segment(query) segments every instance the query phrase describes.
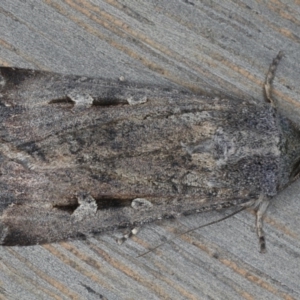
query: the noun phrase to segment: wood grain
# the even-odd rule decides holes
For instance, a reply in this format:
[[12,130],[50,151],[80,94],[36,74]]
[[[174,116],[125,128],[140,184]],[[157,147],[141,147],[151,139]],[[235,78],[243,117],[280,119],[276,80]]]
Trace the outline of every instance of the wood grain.
[[[276,72],[273,92],[281,107],[296,123],[300,125],[299,79],[300,45],[300,1],[258,0],[227,1],[165,0],[160,1],[70,0],[16,1],[2,0],[0,4],[0,65],[24,67],[65,73],[116,79],[123,75],[129,81],[173,87],[184,87],[196,92],[225,95],[238,98],[242,101],[263,101],[263,82],[270,63],[280,49],[286,54]],[[136,258],[138,254],[168,238],[173,237],[176,232],[208,222],[226,214],[214,212],[187,217],[171,222],[150,225],[143,229],[138,236],[119,247],[115,242],[115,237],[121,234],[105,235],[83,241],[28,247],[1,247],[0,274],[0,298],[8,299],[140,299],[141,295],[146,299],[300,299],[299,281],[300,277],[300,233],[299,204],[300,182],[296,183],[275,199],[269,210],[265,224],[267,239],[268,253],[264,255],[259,254],[254,227],[254,216],[247,211],[219,224],[205,228],[175,240],[145,257]]]

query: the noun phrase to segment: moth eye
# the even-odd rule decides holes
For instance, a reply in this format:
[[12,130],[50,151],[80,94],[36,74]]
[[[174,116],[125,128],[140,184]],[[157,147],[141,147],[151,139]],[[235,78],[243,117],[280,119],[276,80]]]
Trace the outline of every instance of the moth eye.
[[293,180],[299,177],[300,173],[300,159],[298,159],[298,160],[294,165],[291,172],[290,177],[291,180]]

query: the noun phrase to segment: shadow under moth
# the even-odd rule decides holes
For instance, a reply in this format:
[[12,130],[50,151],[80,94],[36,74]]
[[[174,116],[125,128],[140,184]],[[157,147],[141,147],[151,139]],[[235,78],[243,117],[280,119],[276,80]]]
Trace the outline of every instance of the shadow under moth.
[[264,234],[262,228],[262,218],[270,199],[295,179],[300,169],[300,133],[297,127],[279,112],[270,96],[270,89],[277,65],[282,55],[281,51],[270,66],[265,85],[266,95],[269,101],[258,105],[227,98],[215,98],[151,86],[141,86],[123,81],[113,81],[39,71],[1,67],[0,90],[0,245],[28,245],[53,242],[71,238],[78,238],[122,227],[132,228],[158,219],[175,217],[179,215],[231,207],[255,207],[257,212],[257,232],[260,239],[261,251],[265,250]]

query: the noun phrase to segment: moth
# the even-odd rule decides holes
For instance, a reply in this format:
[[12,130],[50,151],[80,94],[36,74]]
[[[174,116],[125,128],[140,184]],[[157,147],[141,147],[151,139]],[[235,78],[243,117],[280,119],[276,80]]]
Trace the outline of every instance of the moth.
[[265,88],[268,101],[258,104],[251,104],[238,99],[217,98],[154,86],[143,86],[121,79],[117,81],[57,74],[48,72],[1,67],[0,94],[0,243],[4,245],[28,245],[53,242],[73,238],[79,238],[124,227],[131,228],[163,218],[171,218],[179,215],[233,207],[257,207],[257,230],[263,252],[265,248],[262,217],[270,200],[296,178],[300,170],[300,132],[296,126],[279,112],[271,98],[271,85],[277,65],[283,55],[281,51],[273,61],[267,76]]

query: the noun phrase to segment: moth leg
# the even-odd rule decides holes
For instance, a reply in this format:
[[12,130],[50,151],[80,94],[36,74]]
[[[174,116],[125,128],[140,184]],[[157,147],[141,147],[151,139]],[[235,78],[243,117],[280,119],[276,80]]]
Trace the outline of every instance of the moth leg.
[[243,207],[251,207],[255,209],[256,215],[256,221],[255,225],[257,234],[259,239],[260,250],[261,254],[266,252],[266,248],[265,235],[263,229],[263,218],[266,211],[270,202],[270,199],[265,197],[266,196],[261,195],[257,200],[252,200],[246,203],[241,205]]
[[132,236],[137,234],[139,231],[140,227],[135,227],[128,229],[129,230],[125,233],[124,233],[122,237],[117,239],[117,243],[120,245],[124,243],[127,239],[131,238]]
[[272,98],[271,93],[271,89],[273,78],[274,80],[276,70],[279,63],[281,59],[284,55],[283,51],[280,51],[277,56],[273,59],[273,61],[270,66],[267,74],[264,86],[265,92],[266,97],[268,102],[274,107],[276,106],[274,101]]
[[261,253],[265,253],[266,251],[266,246],[265,237],[263,229],[263,218],[266,211],[270,202],[269,199],[264,199],[259,205],[259,206],[256,212],[256,226],[257,234],[259,238],[260,250]]
[[270,202],[270,199],[265,197],[266,196],[261,195],[254,203],[253,205],[256,211],[256,229],[259,240],[260,250],[261,253],[265,253],[266,251],[266,246],[265,237],[263,229],[263,218],[266,211]]

